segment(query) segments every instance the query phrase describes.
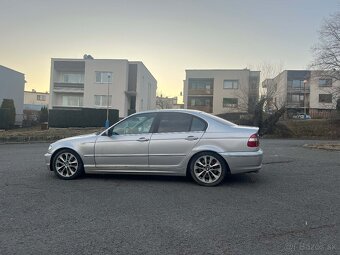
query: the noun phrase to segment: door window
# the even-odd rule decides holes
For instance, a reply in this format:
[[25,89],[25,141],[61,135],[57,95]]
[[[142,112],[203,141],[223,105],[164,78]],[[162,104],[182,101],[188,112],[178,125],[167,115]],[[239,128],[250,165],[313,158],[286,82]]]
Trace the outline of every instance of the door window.
[[188,114],[178,113],[162,113],[160,116],[159,124],[158,129],[158,133],[173,132],[188,132],[190,129],[192,120],[192,116]]
[[155,113],[151,113],[147,114],[141,114],[132,116],[121,122],[113,127],[112,131],[113,135],[130,134],[136,134],[149,133],[152,126],[153,121],[156,115]]

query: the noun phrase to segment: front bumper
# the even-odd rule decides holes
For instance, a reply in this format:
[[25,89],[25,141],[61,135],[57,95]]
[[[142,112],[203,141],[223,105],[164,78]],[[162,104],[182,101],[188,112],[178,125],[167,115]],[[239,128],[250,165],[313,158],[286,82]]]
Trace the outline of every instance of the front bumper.
[[230,172],[232,174],[243,173],[252,172],[256,172],[260,170],[262,166],[263,152],[260,148],[258,151],[250,152],[230,152],[220,153],[221,156],[225,159],[229,166]]
[[50,162],[52,154],[48,153],[47,153],[44,155],[45,159],[45,164],[46,162],[47,169],[51,171],[50,164]]

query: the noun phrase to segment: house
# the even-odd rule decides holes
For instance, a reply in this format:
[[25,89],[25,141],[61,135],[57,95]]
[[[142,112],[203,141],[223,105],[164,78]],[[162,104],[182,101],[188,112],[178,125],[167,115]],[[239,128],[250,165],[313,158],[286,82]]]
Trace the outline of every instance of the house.
[[82,59],[52,58],[51,63],[50,98],[49,109],[71,109],[84,107],[85,108],[108,108],[119,109],[119,117],[124,117],[134,112],[156,109],[156,97],[157,81],[144,64],[139,61],[130,61],[123,59],[96,59],[85,57]]
[[23,115],[24,95],[25,75],[22,73],[1,65],[0,66],[0,106],[4,98],[5,99],[13,99],[16,112],[15,125],[22,126]]
[[178,98],[176,97],[164,97],[161,95],[156,97],[156,108],[159,109],[183,109],[184,105],[178,103]]
[[47,92],[37,92],[36,90],[32,89],[32,91],[24,91],[24,110],[31,110],[40,111],[42,107],[48,107],[49,103],[49,93]]
[[215,70],[186,70],[186,78],[184,81],[184,108],[200,110],[217,115],[217,114],[232,113],[247,113],[253,111],[259,98],[259,93],[260,71],[252,71],[248,69],[219,69]]
[[268,99],[267,109],[269,112],[281,107],[285,106],[287,110],[287,114],[291,117],[296,114],[301,113],[309,114],[313,118],[329,118],[336,108],[337,102],[339,96],[334,92],[340,88],[340,82],[330,78],[327,78],[327,73],[324,71],[298,70],[285,70],[272,79],[267,79],[262,82],[262,86],[266,91],[266,95]]

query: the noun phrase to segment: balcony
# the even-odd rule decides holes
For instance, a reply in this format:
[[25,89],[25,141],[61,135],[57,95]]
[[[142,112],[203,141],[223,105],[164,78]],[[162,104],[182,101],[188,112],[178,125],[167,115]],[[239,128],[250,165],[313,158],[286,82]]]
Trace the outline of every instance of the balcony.
[[55,82],[54,85],[53,91],[56,92],[77,93],[83,93],[84,91],[84,84],[82,83],[71,83]]
[[305,108],[303,107],[309,108],[309,101],[306,102],[306,104],[305,106],[303,101],[301,102],[287,102],[287,103],[286,107],[289,108]]
[[287,87],[287,92],[290,93],[310,93],[310,87],[308,86],[305,87],[307,88],[301,87],[295,87],[297,88],[291,87]]
[[213,96],[213,89],[188,89],[188,95],[202,95],[206,96],[209,95]]

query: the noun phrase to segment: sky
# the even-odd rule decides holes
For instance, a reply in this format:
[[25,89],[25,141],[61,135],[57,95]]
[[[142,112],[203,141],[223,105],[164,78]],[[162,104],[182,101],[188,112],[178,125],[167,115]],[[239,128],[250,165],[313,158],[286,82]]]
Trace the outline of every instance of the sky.
[[318,32],[323,19],[340,9],[340,0],[195,0],[51,0],[0,0],[0,65],[25,73],[26,82],[25,90],[49,91],[51,58],[82,58],[85,53],[99,59],[127,59],[133,61],[142,61],[158,81],[158,95],[169,96],[178,96],[182,90],[186,69],[243,69],[247,67],[254,69],[263,63],[276,65],[280,63],[284,69],[306,69],[312,58],[311,47],[318,41]]

